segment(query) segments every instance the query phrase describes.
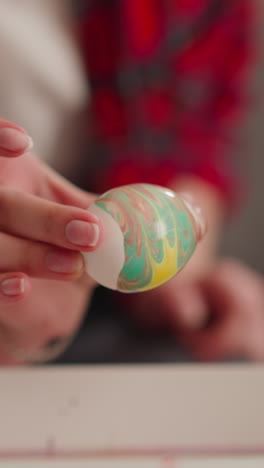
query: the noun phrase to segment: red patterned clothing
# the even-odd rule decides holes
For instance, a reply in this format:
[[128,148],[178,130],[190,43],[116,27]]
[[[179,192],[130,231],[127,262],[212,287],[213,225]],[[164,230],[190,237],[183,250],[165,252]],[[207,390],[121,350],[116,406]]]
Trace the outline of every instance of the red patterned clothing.
[[229,202],[234,200],[238,192],[239,170],[241,163],[237,142],[241,119],[247,104],[248,79],[254,53],[252,0],[84,0],[74,3],[78,7],[77,30],[92,91],[92,99],[87,127],[90,139],[89,146],[91,164],[89,170],[89,187],[100,192],[114,186],[136,182],[146,182],[167,185],[178,175],[190,174],[199,176],[218,187]]

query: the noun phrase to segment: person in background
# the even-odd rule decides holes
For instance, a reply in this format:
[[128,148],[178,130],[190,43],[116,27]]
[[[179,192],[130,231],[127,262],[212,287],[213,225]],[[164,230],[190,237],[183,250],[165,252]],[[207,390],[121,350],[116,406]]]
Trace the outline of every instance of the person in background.
[[[107,301],[107,314],[117,307],[138,326],[168,331],[198,358],[207,360],[237,357],[262,360],[264,355],[263,277],[233,259],[217,259],[217,246],[225,223],[240,204],[243,182],[238,175],[242,164],[239,134],[248,105],[248,92],[254,56],[254,4],[248,0],[88,0],[69,2],[48,0],[41,2],[15,0],[0,3],[0,39],[2,46],[0,88],[1,114],[4,120],[0,122],[1,231],[0,240],[0,363],[4,365],[44,361],[54,357],[70,343],[82,320],[96,286],[83,272],[84,266],[80,250],[96,249],[101,239],[100,221],[85,211],[96,195],[112,187],[129,183],[146,182],[167,186],[176,191],[188,192],[204,211],[209,227],[207,236],[186,268],[178,277],[154,291],[131,296],[111,294]],[[26,131],[13,121],[24,127],[34,138],[36,155],[31,152],[32,143]],[[79,189],[65,178],[78,183]]]

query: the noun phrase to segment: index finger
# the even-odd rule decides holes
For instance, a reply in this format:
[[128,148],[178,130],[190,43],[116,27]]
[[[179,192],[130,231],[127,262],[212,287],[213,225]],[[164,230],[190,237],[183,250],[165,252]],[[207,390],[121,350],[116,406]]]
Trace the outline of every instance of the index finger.
[[96,216],[86,210],[75,207],[62,205],[58,203],[46,200],[30,194],[4,189],[0,189],[0,207],[1,211],[0,224],[0,231],[20,237],[53,245],[72,250],[81,250],[88,251],[92,250],[100,244],[103,235],[101,222]]
[[24,129],[16,124],[4,119],[0,119],[0,156],[5,157],[15,157],[19,156],[32,149],[33,145],[33,142],[31,138]]

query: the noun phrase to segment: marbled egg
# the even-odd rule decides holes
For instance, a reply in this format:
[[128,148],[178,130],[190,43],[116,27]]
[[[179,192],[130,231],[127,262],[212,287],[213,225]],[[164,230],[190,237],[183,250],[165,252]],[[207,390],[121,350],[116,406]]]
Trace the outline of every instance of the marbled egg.
[[198,242],[204,234],[204,225],[203,218],[198,208],[194,208],[190,202],[182,196],[178,195],[169,189],[147,184],[134,184],[113,189],[100,196],[89,209],[94,214],[102,221],[104,229],[103,239],[102,243],[95,251],[84,254],[87,262],[87,271],[92,278],[105,287],[127,293],[145,291],[158,287],[173,277],[187,264],[193,253]]

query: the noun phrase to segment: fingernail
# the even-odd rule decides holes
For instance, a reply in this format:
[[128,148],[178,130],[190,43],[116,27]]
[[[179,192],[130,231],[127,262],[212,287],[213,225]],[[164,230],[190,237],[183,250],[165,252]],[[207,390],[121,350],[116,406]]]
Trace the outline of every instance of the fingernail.
[[100,233],[99,228],[100,227],[96,224],[77,220],[73,220],[68,223],[65,230],[65,235],[68,241],[76,245],[86,247],[95,247],[98,242]]
[[187,202],[192,204],[193,202],[194,204],[194,199],[193,195],[187,192],[180,192],[179,194],[183,200],[187,201]]
[[194,199],[192,195],[188,193],[181,193],[180,195],[185,205],[192,217],[195,223],[197,240],[198,241],[202,240],[206,233],[207,229],[207,223],[204,215],[202,210],[200,206],[196,204]]
[[72,274],[81,273],[84,267],[83,260],[80,254],[73,252],[64,252],[52,251],[47,254],[46,261],[49,270],[56,273],[68,274]]
[[25,279],[23,278],[9,278],[11,279],[4,280],[1,285],[1,289],[3,294],[7,296],[13,296],[22,295],[25,291]]
[[4,150],[15,152],[19,152],[24,153],[31,150],[33,146],[33,141],[31,137],[19,130],[12,128],[2,128],[0,131],[0,147]]

